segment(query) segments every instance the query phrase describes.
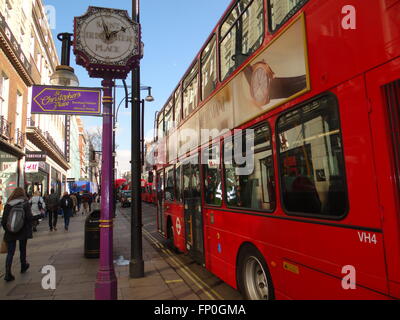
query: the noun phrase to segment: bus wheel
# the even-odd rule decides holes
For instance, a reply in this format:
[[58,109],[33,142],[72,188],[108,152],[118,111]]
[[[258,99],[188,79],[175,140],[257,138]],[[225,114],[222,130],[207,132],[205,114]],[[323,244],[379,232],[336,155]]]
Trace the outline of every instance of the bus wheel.
[[238,259],[238,283],[239,289],[246,299],[251,300],[274,300],[274,291],[270,274],[264,259],[257,249],[252,246],[247,246],[242,249]]

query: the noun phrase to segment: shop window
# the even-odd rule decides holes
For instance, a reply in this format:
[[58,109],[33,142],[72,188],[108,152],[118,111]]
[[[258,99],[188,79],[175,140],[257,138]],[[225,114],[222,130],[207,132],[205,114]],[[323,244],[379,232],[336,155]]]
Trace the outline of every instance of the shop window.
[[221,77],[223,81],[226,78],[235,70],[262,44],[264,33],[264,15],[263,0],[244,0],[237,3],[237,4],[226,18],[222,24],[220,31],[221,40],[220,45]]
[[[225,194],[226,199],[228,206],[252,210],[269,211],[273,211],[276,205],[275,186],[272,148],[271,147],[271,136],[268,124],[264,123],[262,125],[243,131],[232,139],[226,139],[224,145]],[[245,156],[247,162],[255,166],[246,173],[246,169],[242,174],[238,169],[244,166],[244,164],[238,164],[237,155]],[[251,150],[247,149],[246,145],[251,146]]]
[[309,103],[302,107],[289,112],[280,117],[277,125],[279,149],[280,176],[282,193],[283,205],[288,213],[307,214],[335,218],[343,216],[346,212],[347,206],[347,199],[344,160],[337,102],[334,96],[329,95]]

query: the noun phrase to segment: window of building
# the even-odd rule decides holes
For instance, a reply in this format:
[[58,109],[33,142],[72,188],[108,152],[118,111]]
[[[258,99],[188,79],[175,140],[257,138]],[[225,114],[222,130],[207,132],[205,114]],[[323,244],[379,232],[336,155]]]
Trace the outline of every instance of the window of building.
[[220,164],[220,146],[212,146],[214,147],[203,150],[202,157],[202,161],[204,172],[204,183],[205,199],[205,203],[210,205],[217,206],[221,206],[222,202],[222,186]]
[[175,104],[175,114],[174,119],[176,128],[178,126],[181,120],[182,112],[182,105],[181,88],[179,87],[175,92],[174,96]]
[[289,112],[279,118],[277,126],[279,150],[280,177],[281,181],[282,196],[284,208],[290,213],[308,214],[336,218],[344,215],[347,208],[347,198],[345,172],[338,107],[334,96],[330,95],[309,103],[302,107]]
[[201,86],[202,94],[202,100],[204,100],[215,90],[217,83],[217,64],[216,41],[216,36],[214,36],[204,50],[201,55],[201,76],[202,88]]
[[197,106],[198,100],[198,65],[197,63],[192,69],[189,74],[185,79],[183,83],[183,119],[187,118]]
[[221,75],[222,79],[226,78],[250,56],[262,43],[264,32],[264,15],[263,0],[242,0],[244,1],[239,1],[224,21],[220,30],[221,39],[220,46]]
[[174,167],[170,167],[172,168],[166,170],[166,179],[165,196],[165,200],[168,201],[174,201],[175,199],[175,180]]
[[16,111],[16,118],[15,128],[21,131],[22,125],[22,121],[23,103],[23,95],[18,91],[17,90]]
[[[273,161],[273,155],[271,145],[271,135],[269,127],[266,122],[261,125],[244,131],[233,139],[225,139],[224,148],[225,191],[226,199],[228,206],[235,207],[244,208],[252,210],[273,211],[276,206],[275,185]],[[245,174],[238,172],[237,168],[242,168],[250,163],[254,165],[252,172]],[[246,157],[247,164],[238,164],[238,155]],[[246,152],[246,144],[251,147],[250,152]]]
[[6,119],[8,119],[8,105],[9,85],[9,79],[5,74],[0,72],[0,116],[2,116]]
[[272,32],[274,32],[280,28],[286,22],[298,11],[302,8],[301,7],[309,0],[268,0],[269,23],[269,27]]

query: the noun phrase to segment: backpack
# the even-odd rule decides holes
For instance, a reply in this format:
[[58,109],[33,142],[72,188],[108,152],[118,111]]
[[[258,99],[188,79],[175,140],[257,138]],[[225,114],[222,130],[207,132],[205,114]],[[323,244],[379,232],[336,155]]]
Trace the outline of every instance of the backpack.
[[21,202],[12,207],[8,217],[7,224],[7,230],[11,233],[17,233],[22,230],[25,220],[25,215],[24,204],[25,203]]

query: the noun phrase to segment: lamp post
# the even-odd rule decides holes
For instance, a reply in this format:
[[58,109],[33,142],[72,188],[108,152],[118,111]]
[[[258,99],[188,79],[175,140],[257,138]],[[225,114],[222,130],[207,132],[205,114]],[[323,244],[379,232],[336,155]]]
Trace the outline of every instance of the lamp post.
[[[74,69],[70,65],[70,57],[72,42],[72,38],[73,34],[69,33],[61,33],[57,35],[57,39],[62,42],[61,65],[57,66],[55,72],[51,75],[50,80],[50,84],[55,86],[78,87],[80,82],[74,72]],[[69,158],[69,152],[70,138],[69,134],[70,132],[66,130],[65,143],[65,153]],[[65,121],[66,127],[70,120],[70,116],[65,115]],[[65,185],[65,190],[67,190],[67,182]]]
[[[144,277],[144,265],[142,247],[142,217],[141,194],[141,167],[140,144],[140,138],[141,134],[140,121],[140,65],[138,62],[132,73],[132,117],[131,160],[132,184],[131,226],[131,259],[129,269],[131,278],[139,278]],[[139,12],[140,8],[139,0],[132,0],[132,19],[139,24],[140,20]]]

